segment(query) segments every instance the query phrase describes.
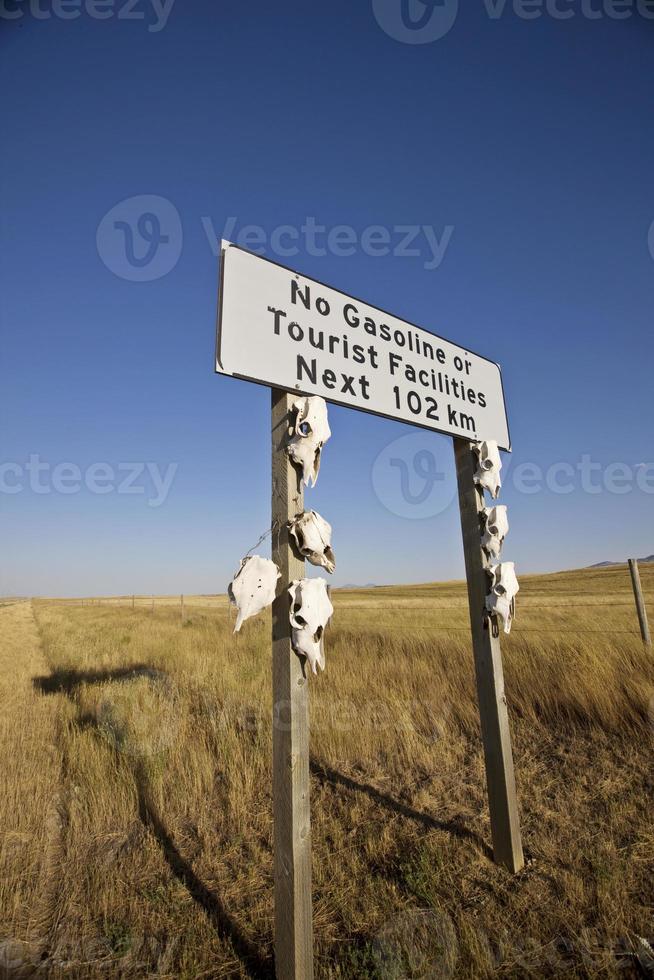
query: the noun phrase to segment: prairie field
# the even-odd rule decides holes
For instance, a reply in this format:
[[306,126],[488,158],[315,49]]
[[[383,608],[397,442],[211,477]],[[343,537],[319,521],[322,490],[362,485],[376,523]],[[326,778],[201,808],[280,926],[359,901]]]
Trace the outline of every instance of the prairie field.
[[[502,641],[526,864],[516,877],[493,864],[465,590],[460,582],[333,592],[335,615],[326,637],[327,672],[310,680],[314,942],[318,978],[646,977],[646,949],[639,939],[654,937],[654,655],[641,644],[628,571],[615,567],[522,578],[514,631]],[[0,607],[0,771],[0,977],[228,978],[273,976],[272,929],[271,701],[270,618],[265,613],[232,635],[234,617],[224,597],[184,597],[157,599],[23,600]],[[654,565],[642,565],[641,574],[651,619],[654,615]]]

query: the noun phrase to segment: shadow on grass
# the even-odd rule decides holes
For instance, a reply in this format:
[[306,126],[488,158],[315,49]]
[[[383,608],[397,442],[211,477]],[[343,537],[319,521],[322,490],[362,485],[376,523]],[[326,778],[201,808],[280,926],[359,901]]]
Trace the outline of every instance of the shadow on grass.
[[488,846],[480,835],[455,821],[443,821],[416,810],[387,795],[368,783],[357,781],[321,763],[312,760],[310,766],[312,774],[322,783],[329,783],[333,786],[340,786],[353,791],[364,793],[381,806],[415,821],[428,830],[436,829],[447,833],[459,839],[469,841],[479,848],[489,860],[493,859],[492,849]]
[[204,911],[221,939],[228,940],[253,979],[274,977],[272,965],[261,956],[255,946],[245,937],[216,894],[209,889],[198,877],[190,864],[182,855],[160,817],[150,795],[149,782],[140,765],[135,772],[138,797],[139,815],[142,822],[152,833],[161,847],[165,859],[172,873],[186,888],[193,899]]
[[[208,888],[195,873],[189,861],[183,857],[157,811],[151,798],[149,781],[144,767],[139,761],[131,765],[137,790],[139,817],[144,825],[154,836],[172,873],[186,888],[191,897],[203,910],[220,938],[229,942],[242,963],[247,974],[255,980],[266,980],[274,976],[273,964],[262,957],[256,947],[244,934],[217,895]],[[142,677],[159,680],[166,676],[162,672],[142,664],[112,670],[90,671],[61,670],[46,677],[33,678],[34,687],[46,695],[64,693],[74,702],[77,689],[83,684],[101,684],[116,681],[126,681]],[[86,712],[78,717],[76,724],[81,728],[100,731],[96,718]]]
[[33,686],[43,694],[51,694],[62,693],[72,697],[77,689],[83,684],[98,684],[129,680],[141,677],[146,677],[153,680],[160,680],[163,672],[142,664],[137,664],[127,667],[119,668],[112,670],[90,671],[60,670],[48,676],[33,677]]

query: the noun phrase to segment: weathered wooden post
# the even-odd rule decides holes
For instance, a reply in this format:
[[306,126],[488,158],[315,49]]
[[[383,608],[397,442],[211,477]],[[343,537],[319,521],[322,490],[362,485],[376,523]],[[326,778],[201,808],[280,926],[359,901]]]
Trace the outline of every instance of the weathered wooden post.
[[494,859],[515,874],[524,864],[515,784],[514,771],[499,635],[495,636],[485,615],[485,601],[489,588],[489,578],[486,572],[487,559],[482,549],[480,515],[484,507],[483,491],[474,484],[476,461],[470,442],[459,438],[453,438],[458,486],[474,658],[489,803]]
[[309,980],[313,977],[309,749],[309,687],[301,661],[292,648],[288,589],[292,580],[304,578],[304,561],[296,556],[290,544],[287,522],[303,510],[303,489],[301,479],[285,451],[294,396],[273,387],[271,394],[272,418],[272,558],[281,573],[272,610],[273,706],[273,804],[274,838],[275,950],[276,977],[280,980]]
[[642,640],[645,645],[651,648],[652,644],[646,608],[643,595],[637,559],[629,559],[628,561],[641,633]]

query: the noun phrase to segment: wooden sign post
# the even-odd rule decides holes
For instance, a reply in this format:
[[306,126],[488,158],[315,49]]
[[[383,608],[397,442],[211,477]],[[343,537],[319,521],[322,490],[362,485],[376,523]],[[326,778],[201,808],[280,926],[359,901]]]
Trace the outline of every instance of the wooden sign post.
[[499,637],[493,634],[484,605],[491,586],[481,545],[483,496],[474,484],[475,462],[470,442],[491,444],[498,450],[510,451],[511,444],[500,366],[495,362],[341,291],[224,241],[221,246],[220,286],[215,365],[217,373],[272,388],[272,560],[281,572],[272,609],[274,882],[275,898],[275,963],[278,980],[312,980],[311,848],[309,794],[309,695],[305,661],[292,650],[289,583],[304,578],[304,561],[292,550],[287,523],[304,510],[302,480],[287,454],[293,401],[300,396],[317,396],[335,404],[450,435],[454,439],[474,653],[495,860],[516,873],[523,863]]
[[629,559],[628,563],[630,571],[642,640],[646,646],[651,648],[652,644],[648,621],[646,608],[643,596],[637,559]]
[[272,611],[274,881],[275,907],[275,966],[277,980],[313,980],[311,871],[309,736],[309,689],[302,662],[293,650],[291,638],[289,586],[293,580],[305,578],[305,563],[292,551],[287,522],[303,511],[303,491],[301,479],[286,453],[287,439],[294,396],[273,387],[271,395],[272,415],[272,558],[281,572]]
[[513,873],[521,869],[524,863],[521,840],[512,754],[499,635],[495,636],[485,615],[485,600],[489,590],[490,581],[485,569],[488,563],[481,546],[480,514],[484,506],[483,491],[475,485],[476,459],[469,441],[454,438],[454,447],[469,603],[472,638],[490,814],[494,859]]

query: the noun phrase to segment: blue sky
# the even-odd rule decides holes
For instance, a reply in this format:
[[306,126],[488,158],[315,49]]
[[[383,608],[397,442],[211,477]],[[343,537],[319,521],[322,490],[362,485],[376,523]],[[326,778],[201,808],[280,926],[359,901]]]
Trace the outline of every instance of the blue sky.
[[[223,591],[241,556],[270,524],[269,392],[213,374],[217,265],[214,237],[249,235],[249,242],[266,242],[265,254],[502,363],[514,452],[506,461],[504,493],[512,526],[504,553],[522,572],[550,570],[651,553],[654,496],[652,379],[654,286],[654,131],[651,96],[654,10],[613,5],[607,0],[534,8],[483,1],[426,8],[420,0],[405,0],[409,18],[444,36],[431,39],[402,17],[401,0],[252,1],[139,2],[3,0],[0,12],[3,163],[1,181],[0,595]],[[413,582],[462,576],[463,566],[451,447],[445,437],[335,407],[319,482],[306,501],[334,524],[336,583]],[[327,234],[341,224],[357,233],[354,255],[340,256]],[[296,256],[279,256],[279,227],[291,225]],[[414,228],[413,255],[394,254],[406,226]],[[305,229],[312,220],[327,229],[313,245]],[[380,226],[388,246],[371,246],[372,226]],[[160,225],[140,224],[144,212],[154,213]],[[126,232],[107,232],[117,215]]]

